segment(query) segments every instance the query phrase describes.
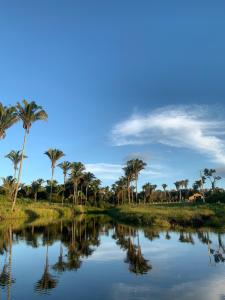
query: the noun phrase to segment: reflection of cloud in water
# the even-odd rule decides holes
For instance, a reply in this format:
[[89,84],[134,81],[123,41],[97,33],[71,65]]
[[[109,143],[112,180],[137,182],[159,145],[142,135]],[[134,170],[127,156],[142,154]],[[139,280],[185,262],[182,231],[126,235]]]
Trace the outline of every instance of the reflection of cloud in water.
[[104,261],[102,262],[117,260],[123,260],[124,256],[124,252],[118,248],[115,244],[115,241],[111,241],[105,240],[103,244],[98,248],[97,249],[93,255],[88,258],[89,261]]
[[[116,241],[112,241],[107,239],[104,239],[104,243],[101,244],[96,250],[93,255],[88,258],[89,261],[105,261],[122,260],[124,259],[125,251],[121,249],[120,249],[119,245],[116,245]],[[174,245],[169,244],[165,244],[163,245],[159,243],[158,245],[154,245],[149,240],[142,248],[141,246],[142,252],[143,254],[148,256],[149,259],[151,259],[151,255],[154,255],[155,257],[160,256],[160,259],[165,259],[169,257],[170,256],[174,256],[172,249],[175,249]]]
[[118,283],[118,284],[113,285],[112,292],[112,299],[115,300],[144,300],[149,299],[149,298],[151,291],[151,287],[146,285],[138,286],[140,285],[134,285],[122,283]]
[[[223,299],[222,295],[225,295],[225,280],[221,274],[217,275],[215,275],[205,280],[194,281],[190,281],[185,283],[180,283],[179,285],[175,285],[169,292],[171,299],[179,299],[186,300],[197,299],[202,300],[200,299],[209,300],[219,300]],[[179,295],[179,297],[177,296],[175,295]]]
[[140,285],[120,283],[113,285],[112,291],[112,300],[138,300],[157,299],[166,300],[170,299],[177,300],[191,300],[195,299],[202,300],[220,300],[225,299],[225,291],[224,278],[221,278],[221,275],[216,275],[204,280],[195,281],[191,281],[179,284],[166,288],[166,285],[158,286],[158,288],[150,282],[147,284],[139,286]]

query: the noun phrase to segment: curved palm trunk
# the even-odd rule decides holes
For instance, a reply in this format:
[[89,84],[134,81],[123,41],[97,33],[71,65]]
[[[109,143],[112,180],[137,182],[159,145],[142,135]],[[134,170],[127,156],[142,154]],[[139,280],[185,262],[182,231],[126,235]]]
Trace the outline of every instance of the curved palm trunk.
[[13,198],[12,211],[14,210],[16,203],[18,192],[19,187],[21,179],[22,174],[22,170],[24,157],[25,148],[27,139],[28,132],[29,131],[25,130],[24,137],[23,145],[22,148],[21,159],[19,168],[18,179],[15,190]]

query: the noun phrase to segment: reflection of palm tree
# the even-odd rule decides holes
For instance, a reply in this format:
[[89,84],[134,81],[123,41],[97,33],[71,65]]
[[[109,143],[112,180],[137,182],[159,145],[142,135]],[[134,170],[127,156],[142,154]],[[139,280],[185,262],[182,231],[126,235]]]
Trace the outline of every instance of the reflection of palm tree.
[[63,259],[63,247],[61,242],[60,245],[60,252],[57,263],[53,266],[53,270],[57,271],[55,272],[61,273],[65,271],[66,269],[67,264],[66,263]]
[[135,275],[140,275],[147,274],[150,269],[151,271],[152,267],[147,260],[143,257],[139,240],[139,235],[138,237],[138,246],[134,246],[129,237],[129,247],[127,253],[127,257],[125,261],[125,262],[129,263],[129,268],[130,272],[137,274]]
[[0,286],[4,288],[7,287],[7,299],[10,300],[11,296],[11,287],[14,282],[15,284],[15,280],[12,277],[12,230],[10,225],[9,232],[9,247],[8,251],[9,253],[8,262],[7,259],[7,251],[6,254],[6,260],[2,271],[0,275]]
[[44,272],[40,280],[39,279],[35,286],[35,291],[39,293],[42,293],[47,294],[50,290],[54,289],[57,285],[57,278],[56,280],[55,276],[51,275],[49,271],[48,256],[48,246],[47,244],[46,255],[46,264],[45,262]]
[[179,241],[183,243],[189,243],[194,244],[194,241],[192,236],[191,233],[187,233],[181,232],[180,234]]

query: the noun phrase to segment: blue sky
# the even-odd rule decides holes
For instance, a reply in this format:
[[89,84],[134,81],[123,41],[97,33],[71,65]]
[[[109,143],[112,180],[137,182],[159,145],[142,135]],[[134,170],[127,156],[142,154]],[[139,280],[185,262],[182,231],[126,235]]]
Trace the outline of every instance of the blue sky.
[[[27,153],[29,157],[24,166],[23,181],[28,182],[40,177],[47,179],[50,175],[50,163],[43,153],[50,147],[62,149],[66,155],[65,159],[71,161],[82,161],[103,180],[103,184],[111,184],[120,174],[120,170],[125,160],[137,154],[145,158],[149,163],[149,167],[140,178],[140,184],[146,181],[160,185],[163,181],[172,186],[175,180],[188,178],[192,181],[198,178],[199,170],[205,167],[215,167],[223,171],[225,165],[224,112],[225,86],[225,38],[225,2],[221,0],[215,1],[204,0],[186,1],[175,0],[109,1],[22,1],[0,1],[0,99],[7,106],[23,99],[34,100],[45,108],[49,115],[48,123],[35,123],[28,138]],[[6,139],[1,142],[0,158],[1,174],[5,176],[11,173],[10,162],[3,157],[12,149],[20,149],[24,132],[20,123],[8,131]],[[63,180],[59,169],[56,173],[57,180]]]

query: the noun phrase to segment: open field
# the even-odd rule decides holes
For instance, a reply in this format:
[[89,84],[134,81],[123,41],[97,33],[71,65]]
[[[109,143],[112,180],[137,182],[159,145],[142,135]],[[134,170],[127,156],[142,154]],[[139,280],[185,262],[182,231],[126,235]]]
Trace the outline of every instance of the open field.
[[169,205],[140,205],[142,206],[134,205],[126,205],[117,207],[110,210],[108,212],[109,215],[114,218],[121,222],[132,224],[134,225],[149,226],[153,225],[167,227],[175,226],[194,227],[208,227],[225,228],[225,204],[203,204],[199,205],[181,204],[171,204]]

